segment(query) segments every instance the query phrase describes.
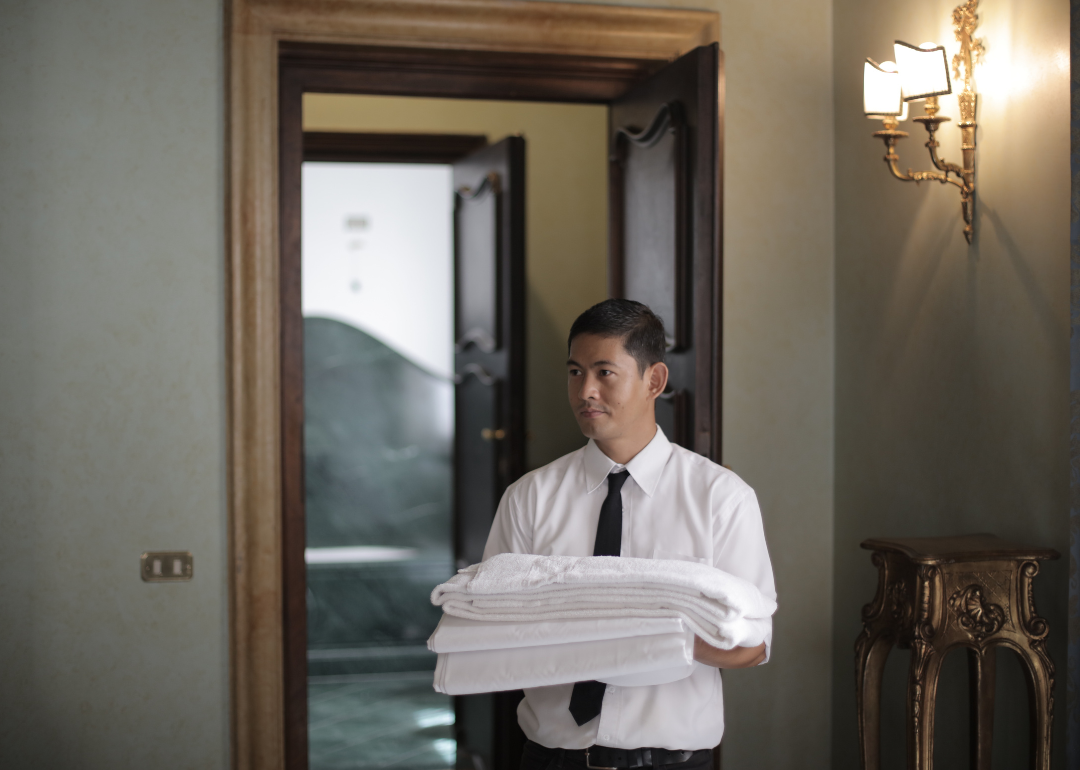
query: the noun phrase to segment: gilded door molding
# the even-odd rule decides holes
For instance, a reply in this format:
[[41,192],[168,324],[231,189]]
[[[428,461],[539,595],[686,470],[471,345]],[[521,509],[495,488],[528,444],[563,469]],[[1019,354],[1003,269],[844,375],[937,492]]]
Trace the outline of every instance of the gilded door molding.
[[480,0],[234,0],[229,8],[229,175],[228,179],[229,365],[229,489],[232,766],[238,770],[281,769],[285,764],[284,719],[281,526],[281,455],[278,250],[278,44],[285,42],[389,46],[433,50],[470,50],[671,60],[692,49],[720,40],[719,16],[711,12],[577,4]]

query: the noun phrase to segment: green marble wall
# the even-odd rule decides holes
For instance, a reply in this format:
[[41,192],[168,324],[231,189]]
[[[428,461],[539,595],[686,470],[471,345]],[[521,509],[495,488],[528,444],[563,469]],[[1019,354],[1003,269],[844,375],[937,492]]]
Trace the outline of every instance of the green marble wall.
[[389,546],[416,550],[413,559],[308,566],[308,612],[309,674],[324,675],[426,670],[434,668],[434,656],[423,647],[441,615],[428,601],[432,588],[452,575],[451,529],[452,483],[451,383],[424,370],[372,336],[336,320],[308,317],[304,322],[305,418],[305,471],[307,546],[313,548],[344,546]]

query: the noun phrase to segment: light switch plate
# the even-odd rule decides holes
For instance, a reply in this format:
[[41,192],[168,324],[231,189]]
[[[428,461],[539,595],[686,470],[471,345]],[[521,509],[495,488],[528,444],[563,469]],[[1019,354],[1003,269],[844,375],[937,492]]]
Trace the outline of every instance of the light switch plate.
[[146,552],[142,554],[140,561],[140,571],[143,582],[178,582],[191,580],[193,575],[193,555],[188,551],[178,552]]

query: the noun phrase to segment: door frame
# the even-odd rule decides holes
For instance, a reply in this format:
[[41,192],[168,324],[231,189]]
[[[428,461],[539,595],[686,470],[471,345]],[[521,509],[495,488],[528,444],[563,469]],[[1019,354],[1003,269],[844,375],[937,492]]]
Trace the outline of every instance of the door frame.
[[282,162],[302,157],[302,126],[296,96],[305,90],[519,100],[608,102],[642,77],[693,48],[719,41],[719,15],[712,12],[497,0],[345,0],[299,3],[289,0],[234,0],[229,7],[229,71],[228,271],[230,666],[232,767],[238,770],[283,770],[288,763],[287,714],[284,578],[290,567],[285,549],[285,475],[301,472],[286,453],[285,413],[298,405],[285,403],[282,377],[288,351],[296,346],[281,322],[283,245],[300,234],[284,231],[280,215]]
[[303,131],[302,157],[304,162],[398,163],[421,164],[451,164],[488,144],[488,137],[484,135],[462,134],[427,134],[328,132]]

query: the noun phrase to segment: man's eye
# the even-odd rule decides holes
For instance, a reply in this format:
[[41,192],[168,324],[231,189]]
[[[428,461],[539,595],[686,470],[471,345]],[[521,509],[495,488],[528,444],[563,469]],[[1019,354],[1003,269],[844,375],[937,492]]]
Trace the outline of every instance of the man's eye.
[[600,372],[601,376],[606,376],[614,373],[610,370],[602,369]]

